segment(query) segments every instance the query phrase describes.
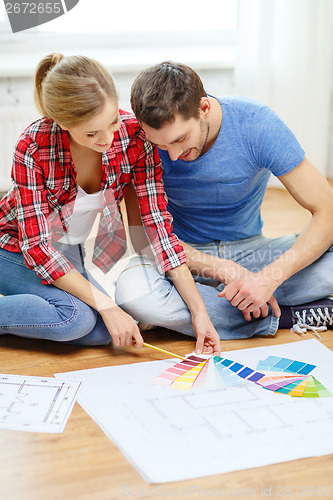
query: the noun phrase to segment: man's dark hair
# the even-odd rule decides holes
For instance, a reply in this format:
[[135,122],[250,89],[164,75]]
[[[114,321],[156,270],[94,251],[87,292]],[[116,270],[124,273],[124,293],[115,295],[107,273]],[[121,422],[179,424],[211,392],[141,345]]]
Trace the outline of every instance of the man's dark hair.
[[137,119],[140,123],[144,123],[155,129],[159,129],[166,124],[174,121],[176,114],[180,114],[184,119],[199,118],[199,105],[202,97],[207,96],[200,78],[194,70],[183,64],[166,61],[151,67],[139,74],[132,85],[131,94],[131,105]]

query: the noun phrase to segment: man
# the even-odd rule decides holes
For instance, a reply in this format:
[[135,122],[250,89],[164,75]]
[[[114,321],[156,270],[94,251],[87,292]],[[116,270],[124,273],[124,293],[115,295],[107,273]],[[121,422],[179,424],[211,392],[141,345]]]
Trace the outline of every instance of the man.
[[[158,146],[164,171],[163,178],[169,202],[168,209],[173,217],[175,234],[182,240],[191,271],[218,280],[218,296],[207,291],[208,285],[197,285],[205,301],[214,324],[222,338],[250,337],[255,334],[274,334],[277,328],[293,327],[297,331],[306,328],[333,327],[333,301],[328,297],[333,291],[333,192],[327,181],[310,162],[292,132],[272,110],[253,100],[241,97],[216,98],[206,94],[199,76],[188,66],[165,61],[139,74],[132,87],[131,100],[132,107],[149,140]],[[297,202],[312,213],[311,222],[298,234],[269,240],[262,235],[261,205],[270,173],[277,176]],[[132,313],[137,314],[137,305],[132,301]],[[237,312],[242,311],[244,317],[242,322]]]

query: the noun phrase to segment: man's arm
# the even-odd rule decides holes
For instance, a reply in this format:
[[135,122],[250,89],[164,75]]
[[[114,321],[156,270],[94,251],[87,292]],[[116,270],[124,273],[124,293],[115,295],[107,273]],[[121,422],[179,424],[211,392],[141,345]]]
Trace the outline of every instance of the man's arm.
[[302,231],[291,248],[270,264],[257,273],[253,273],[248,278],[236,280],[226,286],[219,295],[227,298],[232,304],[241,310],[250,312],[268,300],[279,286],[290,277],[319,258],[333,243],[333,191],[324,176],[305,158],[295,169],[279,178],[296,201],[303,207],[310,211],[312,215],[310,222]]
[[193,247],[191,245],[180,240],[180,243],[183,247],[185,251],[187,259],[187,264],[193,274],[201,277],[208,278],[227,284],[235,280],[246,276],[246,269],[233,261],[210,255],[200,251]]
[[[187,264],[192,274],[207,278],[213,279],[226,285],[240,281],[245,282],[253,278],[254,274],[242,266],[230,260],[206,254],[192,247],[188,244],[181,241],[180,242],[184,249],[187,257]],[[276,316],[279,317],[281,313],[277,302],[273,294],[268,300],[258,305],[256,308],[250,310],[242,310],[243,313],[246,320],[251,320],[251,313],[254,318],[265,317],[268,315],[269,310],[267,304],[271,305],[273,311]],[[222,296],[222,291],[218,296]]]

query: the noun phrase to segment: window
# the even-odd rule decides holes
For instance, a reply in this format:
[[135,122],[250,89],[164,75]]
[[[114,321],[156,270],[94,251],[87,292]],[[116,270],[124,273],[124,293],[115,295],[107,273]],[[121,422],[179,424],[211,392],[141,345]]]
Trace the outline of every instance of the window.
[[109,32],[113,33],[126,32],[177,31],[181,32],[211,30],[235,30],[237,23],[237,0],[208,0],[204,3],[200,0],[169,0],[165,3],[154,0],[144,0],[140,3],[136,0],[126,0],[126,2],[110,2],[110,0],[99,0],[92,2],[88,0],[79,0],[79,4],[64,16],[40,26],[40,32],[55,31],[59,33],[72,32],[78,33]]
[[31,63],[31,67],[35,67],[36,62],[48,52],[61,52],[65,54],[81,53],[93,57],[110,66],[116,66],[121,71],[127,71],[131,68],[136,70],[164,59],[179,60],[194,66],[198,60],[203,67],[225,66],[230,67],[234,61],[234,47],[236,39],[238,15],[238,0],[169,0],[162,2],[155,0],[128,0],[115,2],[111,0],[82,0],[71,10],[58,18],[32,29],[12,34],[2,0],[0,0],[0,50],[10,65],[19,67],[22,55],[26,55],[25,66]]
[[0,2],[0,33],[8,29],[9,22],[8,21],[5,9],[4,4],[3,2]]

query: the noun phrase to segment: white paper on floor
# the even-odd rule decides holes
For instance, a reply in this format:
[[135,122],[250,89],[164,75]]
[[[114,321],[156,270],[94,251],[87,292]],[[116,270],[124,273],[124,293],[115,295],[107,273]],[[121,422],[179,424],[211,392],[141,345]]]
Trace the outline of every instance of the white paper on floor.
[[64,429],[76,400],[80,385],[80,381],[68,381],[52,378],[44,378],[31,376],[0,374],[0,429],[54,433],[61,433]]
[[[260,466],[307,457],[333,453],[333,397],[319,398],[298,398],[272,392],[252,383],[243,386],[211,389],[195,389],[186,392],[152,384],[153,380],[162,372],[179,361],[175,359],[164,360],[56,374],[63,379],[83,381],[78,398],[78,402],[120,449],[148,483],[159,483],[177,481]],[[333,392],[333,352],[314,339],[286,344],[226,352],[221,352],[223,356],[253,368],[257,366],[258,361],[271,355],[291,358],[317,365],[312,373],[327,389]]]

